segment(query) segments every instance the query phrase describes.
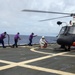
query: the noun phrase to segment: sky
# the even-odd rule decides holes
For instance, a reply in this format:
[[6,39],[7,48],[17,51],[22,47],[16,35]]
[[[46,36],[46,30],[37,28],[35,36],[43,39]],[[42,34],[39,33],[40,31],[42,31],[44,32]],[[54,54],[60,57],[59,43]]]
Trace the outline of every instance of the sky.
[[75,11],[75,0],[0,0],[0,33],[4,32],[5,31],[9,34],[17,34],[15,33],[20,32],[21,35],[28,35],[32,33],[33,32],[38,35],[41,36],[39,35],[44,36],[57,36],[62,26],[66,25],[64,24],[60,26],[57,25],[57,21],[61,21],[64,22],[69,23],[70,20],[72,20],[72,17],[58,19],[52,20],[47,21],[39,22],[39,20],[48,19],[57,17],[66,16],[66,15],[59,14],[43,13],[38,13],[22,12],[22,10],[27,9],[38,10],[51,11],[55,12],[70,13],[74,13]]

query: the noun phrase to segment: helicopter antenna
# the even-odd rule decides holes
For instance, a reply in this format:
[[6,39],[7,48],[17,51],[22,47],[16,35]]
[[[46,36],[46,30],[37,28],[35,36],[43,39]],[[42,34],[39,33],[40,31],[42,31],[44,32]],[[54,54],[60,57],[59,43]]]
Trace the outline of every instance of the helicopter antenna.
[[71,16],[63,16],[61,17],[53,18],[49,19],[39,20],[39,22],[51,20],[62,18],[69,17]]

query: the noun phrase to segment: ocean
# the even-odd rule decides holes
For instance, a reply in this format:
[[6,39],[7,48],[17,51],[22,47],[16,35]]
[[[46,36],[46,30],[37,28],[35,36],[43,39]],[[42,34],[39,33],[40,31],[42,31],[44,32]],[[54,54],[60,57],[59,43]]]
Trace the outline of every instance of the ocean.
[[[18,41],[18,45],[22,45],[30,43],[29,42],[29,35],[20,35],[21,40]],[[56,43],[56,39],[58,38],[50,36],[45,36],[45,40],[46,39],[48,43]],[[39,41],[42,36],[37,36],[33,38],[33,40],[32,44],[39,44]],[[9,43],[10,45],[14,44],[14,35],[9,35],[10,37]],[[8,44],[8,36],[4,39],[4,43],[7,44]]]

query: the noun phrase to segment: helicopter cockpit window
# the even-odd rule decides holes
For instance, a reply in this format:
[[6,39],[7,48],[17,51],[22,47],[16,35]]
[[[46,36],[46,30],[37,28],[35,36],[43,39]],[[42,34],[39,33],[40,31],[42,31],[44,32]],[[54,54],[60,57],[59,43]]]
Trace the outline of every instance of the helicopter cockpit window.
[[71,26],[68,33],[71,34],[75,34],[75,27],[73,26],[72,28]]
[[64,27],[62,27],[59,33],[59,34],[63,34],[67,31],[66,26]]
[[63,26],[62,29],[61,29],[59,34],[63,34],[65,29]]

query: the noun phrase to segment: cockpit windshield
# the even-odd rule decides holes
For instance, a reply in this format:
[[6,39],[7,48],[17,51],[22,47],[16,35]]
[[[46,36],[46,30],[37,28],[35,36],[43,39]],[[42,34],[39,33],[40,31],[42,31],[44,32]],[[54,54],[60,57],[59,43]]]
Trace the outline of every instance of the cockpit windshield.
[[75,34],[75,26],[70,26],[69,31],[68,33],[71,34]]
[[68,30],[68,26],[63,26],[65,27],[62,27],[59,33],[60,34],[65,34]]
[[62,27],[59,33],[60,34],[75,34],[75,26],[66,26]]

